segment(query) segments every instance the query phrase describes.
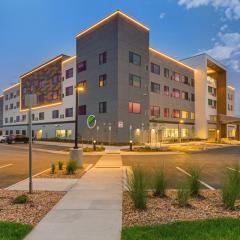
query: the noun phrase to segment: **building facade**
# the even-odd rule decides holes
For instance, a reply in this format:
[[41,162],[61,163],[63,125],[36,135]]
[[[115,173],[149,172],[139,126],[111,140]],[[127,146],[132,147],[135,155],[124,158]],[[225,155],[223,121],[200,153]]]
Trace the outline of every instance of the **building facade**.
[[[33,107],[33,135],[37,138],[53,138],[74,139],[74,128],[76,97],[75,93],[78,88],[84,89],[79,93],[78,100],[79,128],[78,137],[83,140],[94,140],[107,143],[126,143],[131,140],[141,143],[152,143],[156,144],[164,140],[203,139],[225,137],[235,138],[238,134],[238,120],[234,115],[234,88],[227,86],[227,70],[223,65],[207,55],[203,54],[179,61],[160,52],[150,47],[149,40],[149,29],[145,26],[122,12],[117,11],[89,28],[76,35],[76,56],[72,57],[61,55],[37,67],[22,75],[19,83],[4,91],[3,102],[3,128],[6,134],[25,133],[26,129],[28,108],[25,98],[27,94],[36,94],[36,101]],[[90,127],[87,123],[88,115],[94,115],[95,124]]]

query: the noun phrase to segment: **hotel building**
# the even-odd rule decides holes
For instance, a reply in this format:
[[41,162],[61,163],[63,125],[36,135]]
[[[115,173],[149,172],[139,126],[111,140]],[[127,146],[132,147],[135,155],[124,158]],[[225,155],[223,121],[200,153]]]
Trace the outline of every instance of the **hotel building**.
[[[122,12],[117,11],[76,36],[76,57],[61,55],[37,67],[21,76],[18,84],[4,90],[3,128],[7,134],[18,132],[25,133],[27,108],[25,101],[26,94],[33,93],[37,94],[37,100],[33,108],[33,129],[35,138],[56,138],[73,139],[74,133],[75,105],[75,85],[81,86],[85,90],[79,93],[78,103],[79,125],[79,138],[86,140],[97,140],[98,142],[125,143],[129,141],[157,143],[163,140],[176,139],[202,139],[239,136],[238,125],[239,119],[234,116],[234,88],[227,86],[227,69],[221,64],[206,54],[196,56],[180,61],[166,55],[150,47],[149,42],[149,29],[145,26]],[[87,127],[87,119],[88,115],[95,115],[96,125],[92,128]],[[11,91],[15,93],[11,99]]]

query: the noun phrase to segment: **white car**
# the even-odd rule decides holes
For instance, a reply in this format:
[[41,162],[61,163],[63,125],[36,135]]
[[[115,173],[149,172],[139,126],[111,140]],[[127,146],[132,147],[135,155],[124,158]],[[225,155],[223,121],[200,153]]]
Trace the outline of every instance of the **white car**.
[[7,135],[1,135],[0,138],[0,143],[2,143],[6,142]]

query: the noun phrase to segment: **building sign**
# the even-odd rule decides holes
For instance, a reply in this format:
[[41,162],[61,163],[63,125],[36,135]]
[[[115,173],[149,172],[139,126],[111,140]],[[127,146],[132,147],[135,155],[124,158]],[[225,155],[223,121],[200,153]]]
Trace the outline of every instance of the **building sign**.
[[93,115],[89,115],[87,118],[87,124],[88,128],[93,129],[95,127],[96,123],[96,117]]
[[118,121],[118,128],[123,128],[123,121]]

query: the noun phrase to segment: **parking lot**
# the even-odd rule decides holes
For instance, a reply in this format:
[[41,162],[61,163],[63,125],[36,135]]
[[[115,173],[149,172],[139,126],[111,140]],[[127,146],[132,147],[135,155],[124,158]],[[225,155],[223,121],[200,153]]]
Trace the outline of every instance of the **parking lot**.
[[[10,145],[4,144],[0,144],[0,188],[4,188],[16,183],[17,182],[26,179],[28,176],[28,152],[26,144],[16,144]],[[51,162],[66,161],[68,160],[68,155],[64,155],[55,153],[51,153],[38,151],[33,150],[33,175],[41,172],[49,168],[50,168]],[[92,164],[96,163],[100,156],[84,156],[84,163],[92,163]]]

